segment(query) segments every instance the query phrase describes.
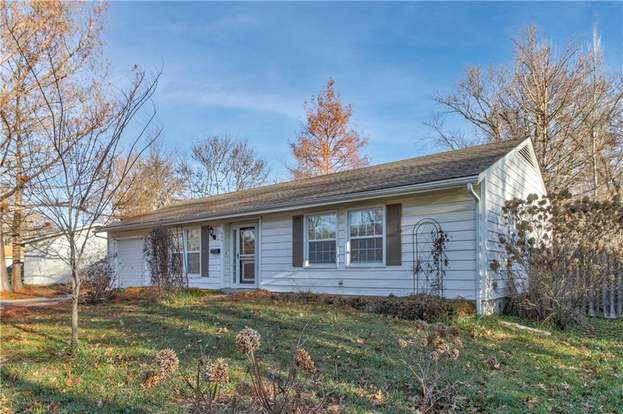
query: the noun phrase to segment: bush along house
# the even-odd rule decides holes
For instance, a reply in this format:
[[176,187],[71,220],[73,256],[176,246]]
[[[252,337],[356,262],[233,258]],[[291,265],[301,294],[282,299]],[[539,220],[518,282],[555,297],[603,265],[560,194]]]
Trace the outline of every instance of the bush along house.
[[489,269],[489,263],[501,253],[499,235],[505,233],[502,209],[506,200],[525,197],[531,193],[541,195],[546,191],[531,141],[526,139],[477,146],[336,173],[187,201],[111,224],[103,229],[108,233],[108,249],[114,258],[120,287],[149,286],[151,279],[144,255],[145,236],[155,228],[175,229],[180,236],[180,253],[190,287],[213,289],[259,288],[279,292],[309,292],[347,295],[402,296],[433,291],[449,298],[461,297],[475,301],[479,313],[491,312],[505,294],[505,282]]

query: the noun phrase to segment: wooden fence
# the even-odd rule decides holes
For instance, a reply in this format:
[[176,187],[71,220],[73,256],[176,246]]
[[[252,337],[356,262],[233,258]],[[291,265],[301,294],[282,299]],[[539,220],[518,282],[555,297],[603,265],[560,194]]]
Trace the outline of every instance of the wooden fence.
[[607,318],[623,318],[623,265],[618,261],[607,266],[608,276],[607,281],[601,286],[596,287],[589,296],[586,306],[586,313],[590,316],[601,316]]

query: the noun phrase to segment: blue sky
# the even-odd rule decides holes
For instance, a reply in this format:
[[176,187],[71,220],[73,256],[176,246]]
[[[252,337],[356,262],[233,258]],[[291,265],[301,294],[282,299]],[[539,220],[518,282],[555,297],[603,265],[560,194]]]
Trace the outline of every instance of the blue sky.
[[161,83],[154,98],[167,147],[183,151],[203,136],[222,135],[249,140],[271,166],[275,180],[287,178],[286,164],[291,161],[287,142],[294,139],[304,119],[304,102],[321,91],[329,77],[336,79],[336,87],[345,102],[353,105],[353,126],[370,141],[366,150],[373,164],[430,153],[440,150],[430,139],[431,132],[423,123],[436,108],[431,98],[436,94],[449,92],[463,76],[465,68],[472,65],[486,66],[512,63],[512,39],[527,25],[536,23],[543,35],[560,48],[569,40],[589,43],[593,24],[598,23],[608,65],[614,70],[623,70],[623,3],[547,2],[480,3],[446,2],[409,3],[128,3],[113,2],[109,10],[105,35],[105,53],[115,77],[127,79],[134,64],[151,71],[163,67]]

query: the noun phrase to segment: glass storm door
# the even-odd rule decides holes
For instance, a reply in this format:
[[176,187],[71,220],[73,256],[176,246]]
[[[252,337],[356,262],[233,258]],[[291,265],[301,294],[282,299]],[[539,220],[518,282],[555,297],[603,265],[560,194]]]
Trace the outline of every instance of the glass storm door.
[[238,228],[236,239],[236,259],[237,281],[241,284],[255,284],[256,280],[256,226],[246,226]]

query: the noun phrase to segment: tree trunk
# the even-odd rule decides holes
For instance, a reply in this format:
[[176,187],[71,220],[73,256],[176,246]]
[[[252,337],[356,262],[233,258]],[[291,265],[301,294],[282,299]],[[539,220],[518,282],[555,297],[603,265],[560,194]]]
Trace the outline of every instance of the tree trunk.
[[6,269],[5,246],[4,242],[3,223],[2,219],[3,215],[2,206],[0,206],[0,292],[12,291],[12,288],[9,282],[7,269]]
[[75,248],[72,242],[70,242],[70,263],[72,275],[72,304],[71,327],[72,328],[71,335],[71,346],[73,350],[77,349],[78,345],[78,307],[80,291],[80,276],[78,272],[75,254]]
[[12,254],[13,258],[12,275],[12,285],[14,291],[23,289],[22,276],[23,272],[22,261],[22,236],[23,218],[22,214],[23,202],[23,171],[21,147],[21,136],[18,135],[16,140],[15,155],[15,181],[16,191],[14,195],[14,210],[12,230]]
[[598,188],[599,184],[598,173],[597,156],[596,143],[595,130],[594,132],[595,127],[593,126],[591,129],[591,150],[592,172],[592,187],[593,185],[592,194],[593,197],[596,201],[598,194]]
[[14,195],[15,199],[15,207],[13,220],[12,243],[13,266],[12,267],[12,286],[14,291],[23,289],[22,275],[23,273],[22,250],[22,226],[23,222],[22,213],[22,189],[20,185]]

